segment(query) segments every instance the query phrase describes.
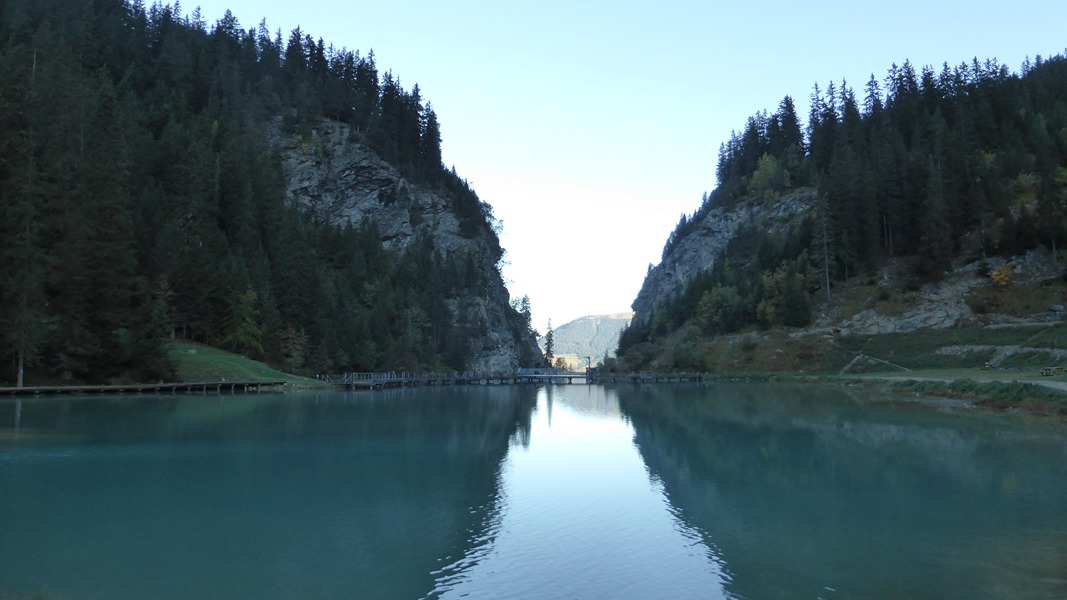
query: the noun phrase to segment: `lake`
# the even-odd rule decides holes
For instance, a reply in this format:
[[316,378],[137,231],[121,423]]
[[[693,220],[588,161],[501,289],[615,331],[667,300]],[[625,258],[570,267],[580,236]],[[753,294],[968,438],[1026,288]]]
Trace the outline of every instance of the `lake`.
[[647,386],[501,386],[405,389],[367,392],[0,399],[0,598],[101,599],[288,598],[1067,598],[1067,426],[1038,418],[899,399],[850,388],[759,384]]

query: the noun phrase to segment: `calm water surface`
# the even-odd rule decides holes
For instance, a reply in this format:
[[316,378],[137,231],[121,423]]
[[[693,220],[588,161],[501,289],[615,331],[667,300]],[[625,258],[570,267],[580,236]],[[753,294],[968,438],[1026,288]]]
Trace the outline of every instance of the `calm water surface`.
[[0,400],[0,598],[43,595],[55,599],[157,598],[1067,598],[1067,426],[1032,419],[852,395],[841,389],[756,385],[621,387],[576,386],[444,388],[375,392]]

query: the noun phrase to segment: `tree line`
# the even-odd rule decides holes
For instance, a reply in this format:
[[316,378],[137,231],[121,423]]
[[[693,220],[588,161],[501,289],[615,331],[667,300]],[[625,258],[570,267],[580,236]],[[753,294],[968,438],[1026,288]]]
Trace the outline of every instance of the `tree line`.
[[[332,48],[297,27],[283,44],[281,30],[271,33],[264,22],[245,30],[229,11],[210,28],[198,10],[184,17],[179,6],[117,0],[9,0],[0,6],[0,261],[4,266],[0,296],[0,355],[6,357],[0,380],[21,380],[24,366],[31,380],[91,382],[172,377],[166,340],[178,337],[235,349],[298,372],[377,369],[463,369],[481,332],[467,316],[478,309],[501,253],[491,210],[455,171],[442,166],[438,120],[416,85],[408,92],[393,73],[378,74],[374,55]],[[412,180],[448,198],[466,236],[490,239],[491,257],[441,253],[424,239],[401,254],[385,252],[373,220],[339,227],[322,223],[284,202],[285,178],[265,135],[278,118],[287,134],[301,135],[325,118],[347,123],[355,135]],[[521,315],[508,308],[507,319],[517,335],[529,333]]]
[[774,238],[754,229],[739,235],[715,269],[700,274],[650,318],[629,328],[621,337],[620,353],[675,331],[685,323],[695,323],[708,333],[727,333],[752,325],[807,325],[814,300],[829,293],[833,282],[871,275],[890,261],[902,262],[915,283],[940,279],[956,260],[1016,255],[1042,244],[1057,254],[1067,239],[1067,58],[1058,56],[1026,60],[1017,74],[995,60],[917,69],[908,61],[891,67],[882,81],[871,75],[860,95],[845,81],[814,87],[805,128],[790,97],[785,97],[774,113],[759,112],[720,146],[716,174],[718,184],[692,215],[683,215],[664,246],[663,260],[669,260],[679,241],[696,229],[713,208],[731,209],[742,201],[776,203],[786,194],[814,193],[816,200],[807,220],[784,237]]

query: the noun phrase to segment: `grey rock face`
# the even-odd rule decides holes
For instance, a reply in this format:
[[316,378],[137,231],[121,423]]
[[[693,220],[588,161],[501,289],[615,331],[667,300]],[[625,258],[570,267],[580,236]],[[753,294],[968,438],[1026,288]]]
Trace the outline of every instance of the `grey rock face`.
[[396,168],[381,159],[374,151],[354,138],[346,125],[322,121],[307,138],[283,134],[279,118],[269,133],[269,142],[280,158],[287,183],[287,201],[309,210],[321,220],[338,225],[361,222],[366,217],[376,222],[385,248],[391,251],[401,251],[425,236],[431,239],[435,248],[443,254],[463,252],[472,254],[477,269],[487,274],[486,289],[470,291],[477,299],[472,306],[451,298],[447,301],[457,321],[465,309],[467,322],[484,332],[476,347],[472,349],[471,369],[481,373],[512,373],[518,368],[523,345],[529,353],[538,353],[533,336],[517,340],[508,326],[509,295],[496,266],[501,257],[498,241],[486,230],[471,237],[461,235],[459,220],[453,211],[453,200],[408,182]]
[[[790,333],[795,338],[813,335],[869,335],[906,332],[927,329],[941,329],[982,322],[1009,325],[1063,320],[1067,314],[1063,304],[1054,304],[1038,315],[975,315],[966,300],[976,287],[990,284],[979,272],[996,266],[1008,265],[1014,281],[1047,282],[1062,277],[1062,268],[1046,250],[1038,249],[1013,258],[995,257],[963,265],[937,282],[924,285],[903,314],[884,314],[873,308],[842,318],[838,307],[828,306],[812,326]],[[725,255],[732,241],[753,228],[774,235],[784,235],[800,224],[815,205],[815,192],[803,192],[772,202],[746,200],[730,210],[714,209],[708,212],[687,235],[675,241],[671,250],[659,265],[651,268],[633,305],[635,323],[646,323],[659,308],[673,296],[682,292],[686,284],[702,270],[711,270]],[[890,268],[883,268],[879,285],[891,285]],[[731,257],[739,268],[752,257]]]
[[890,316],[882,315],[871,309],[865,310],[842,322],[837,327],[837,332],[843,334],[876,334],[905,332],[923,329],[941,329],[953,327],[972,321],[975,315],[965,301],[966,295],[983,281],[971,273],[964,272],[939,282],[925,285],[918,296],[914,306],[899,316]]
[[[586,316],[569,322],[554,329],[554,350],[556,354],[572,354],[582,357],[590,357],[593,363],[605,356],[614,356],[617,347],[620,334],[633,316],[628,313]],[[538,342],[543,350],[545,342],[543,336]]]
[[806,192],[771,202],[747,201],[729,210],[713,209],[700,221],[696,230],[678,240],[671,252],[656,266],[651,268],[633,304],[635,322],[645,323],[657,309],[674,294],[681,292],[688,281],[702,270],[710,270],[722,259],[729,244],[749,225],[759,227],[773,234],[787,231],[798,223],[797,217],[808,213],[814,204],[815,196],[813,192]]
[[287,200],[312,211],[317,217],[334,224],[359,223],[366,217],[377,221],[385,248],[392,250],[402,249],[414,243],[420,234],[430,235],[439,251],[478,250],[495,264],[498,257],[489,257],[494,252],[487,239],[467,239],[460,235],[459,222],[452,210],[452,201],[409,183],[396,168],[381,159],[367,146],[353,139],[349,127],[338,123],[324,122],[315,128],[307,139],[283,134],[279,119],[269,134],[271,146],[279,153],[287,181]]

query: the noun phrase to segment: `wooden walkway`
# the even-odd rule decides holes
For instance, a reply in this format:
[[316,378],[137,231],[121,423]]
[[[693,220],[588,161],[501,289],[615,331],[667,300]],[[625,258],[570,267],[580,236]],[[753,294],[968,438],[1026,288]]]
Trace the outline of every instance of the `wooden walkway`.
[[480,385],[507,385],[529,383],[580,384],[627,383],[637,384],[648,383],[674,383],[703,382],[707,378],[705,373],[598,373],[594,372],[582,373],[519,374],[508,375],[464,373],[441,374],[427,373],[350,373],[320,376],[319,379],[350,390],[375,390],[389,388],[431,386]]
[[259,391],[264,388],[269,388],[284,385],[285,381],[258,381],[185,382],[179,383],[137,384],[84,386],[39,386],[16,388],[18,387],[0,387],[0,395],[75,395],[100,394],[152,393],[201,392],[238,392]]
[[347,389],[379,389],[405,387],[474,385],[508,385],[522,383],[534,383],[551,381],[572,383],[579,378],[584,384],[586,375],[578,374],[549,376],[545,375],[530,376],[466,373],[439,374],[435,373],[405,373],[388,372],[384,373],[347,373],[340,375],[332,375],[320,376],[319,379]]
[[635,372],[627,373],[589,372],[589,382],[598,384],[613,383],[648,384],[671,383],[699,383],[707,380],[707,374],[702,372]]

